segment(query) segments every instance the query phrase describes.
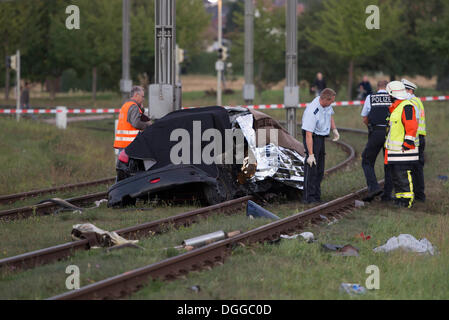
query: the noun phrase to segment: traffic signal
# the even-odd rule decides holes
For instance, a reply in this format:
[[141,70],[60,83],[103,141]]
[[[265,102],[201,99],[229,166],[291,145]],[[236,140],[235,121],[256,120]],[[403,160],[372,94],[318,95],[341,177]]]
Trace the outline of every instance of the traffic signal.
[[218,60],[223,60],[223,47],[219,47],[217,51],[218,53]]
[[5,61],[6,59],[5,65],[6,63],[6,69],[10,69],[11,67],[11,57],[9,56],[4,57],[6,58]]
[[10,68],[14,70],[17,70],[17,56],[15,55],[11,56],[10,57]]
[[222,56],[222,60],[226,60],[228,56],[228,49],[227,47],[223,47]]
[[180,49],[179,47],[176,47],[176,51],[177,59],[178,63],[182,63],[184,60],[184,49]]

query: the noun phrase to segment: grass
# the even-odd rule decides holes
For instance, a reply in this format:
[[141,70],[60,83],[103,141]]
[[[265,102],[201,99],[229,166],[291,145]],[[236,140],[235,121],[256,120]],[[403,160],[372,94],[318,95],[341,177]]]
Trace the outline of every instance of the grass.
[[[366,277],[365,270],[368,265],[377,265],[380,270],[380,290],[372,291],[355,299],[447,299],[449,286],[447,266],[449,262],[449,240],[448,235],[449,183],[438,180],[437,175],[447,175],[449,170],[447,132],[445,125],[449,120],[448,103],[426,103],[429,132],[427,142],[427,163],[425,169],[428,201],[424,204],[418,204],[411,210],[397,209],[377,202],[353,212],[343,220],[331,226],[324,225],[309,228],[319,238],[319,243],[307,244],[298,240],[281,241],[279,245],[256,245],[235,250],[225,264],[210,271],[191,273],[184,279],[166,283],[152,282],[130,298],[137,299],[349,299],[347,295],[338,293],[340,282],[357,282],[364,285]],[[161,249],[180,244],[183,239],[218,230],[230,231],[237,230],[245,231],[268,222],[263,220],[248,220],[242,213],[231,216],[217,215],[187,228],[144,239],[140,243],[146,250],[125,249],[109,253],[101,249],[87,252],[78,252],[68,260],[22,272],[6,271],[0,272],[0,299],[42,299],[65,291],[65,268],[71,264],[79,265],[81,273],[81,286],[166,258],[174,252]],[[0,223],[0,236],[2,240],[0,258],[68,241],[72,224],[91,222],[104,229],[110,230],[179,213],[195,206],[166,206],[143,212],[111,210],[103,206],[82,216],[65,213],[53,216],[38,217],[10,223]],[[344,171],[334,174],[323,182],[323,200],[329,200],[365,186],[364,176],[360,166],[360,155],[366,142],[365,136],[341,132],[341,139],[356,147],[358,157],[357,162]],[[435,256],[421,256],[413,253],[397,252],[389,254],[374,254],[371,249],[402,233],[409,233],[418,238],[425,237],[438,248],[439,254]],[[335,107],[337,126],[363,128],[360,117],[360,107]],[[351,243],[360,249],[360,257],[337,257],[321,250],[320,243],[329,243],[342,244]],[[300,202],[284,202],[280,200],[266,208],[283,218],[305,208]],[[339,149],[329,143],[327,150],[327,167],[331,166],[345,157]],[[91,134],[102,135],[100,131],[74,127],[75,132],[83,132],[88,138]],[[362,231],[372,236],[372,240],[360,241],[353,237]],[[197,293],[187,290],[191,285],[201,285],[201,292]],[[285,119],[283,110],[271,111],[278,119]],[[382,177],[382,165],[378,158],[377,168],[378,178]],[[298,117],[300,121],[303,110],[298,110]]]
[[59,130],[54,126],[33,121],[29,119],[23,119],[18,123],[14,120],[1,117],[0,122],[1,129],[0,134],[0,148],[6,152],[0,153],[0,162],[2,166],[0,173],[0,194],[7,194],[71,183],[80,182],[112,176],[114,172],[113,129],[108,132],[98,132],[86,129],[80,129],[76,126],[69,126],[67,130]]

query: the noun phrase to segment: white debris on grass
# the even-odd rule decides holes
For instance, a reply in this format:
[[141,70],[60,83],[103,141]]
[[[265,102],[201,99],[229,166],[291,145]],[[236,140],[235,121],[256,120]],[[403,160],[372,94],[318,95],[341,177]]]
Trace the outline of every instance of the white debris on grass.
[[313,233],[309,232],[304,232],[300,234],[291,235],[293,236],[285,235],[281,235],[279,236],[283,239],[296,239],[300,236],[306,240],[310,242],[310,241],[314,240],[314,236]]
[[418,240],[410,234],[401,234],[397,237],[393,237],[388,240],[386,244],[373,249],[374,252],[389,252],[401,248],[407,251],[422,253],[428,253],[434,256],[435,250],[431,243],[425,238]]

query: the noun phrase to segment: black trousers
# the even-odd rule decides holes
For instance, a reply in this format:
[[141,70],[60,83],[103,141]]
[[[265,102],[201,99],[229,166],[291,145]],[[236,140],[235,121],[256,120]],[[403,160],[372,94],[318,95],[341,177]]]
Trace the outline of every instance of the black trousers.
[[421,135],[419,135],[419,162],[417,162],[414,166],[412,171],[413,185],[415,189],[415,199],[425,201],[426,197],[425,198],[424,188],[425,190],[424,175],[423,170],[425,161],[424,158],[425,140],[425,136]]
[[[362,166],[365,176],[369,192],[373,192],[380,189],[375,172],[375,162],[380,151],[382,150],[384,154],[384,146],[386,138],[386,127],[378,127],[380,126],[372,128],[374,129],[369,132],[368,141],[362,154]],[[391,171],[388,165],[384,165],[384,174],[385,178],[384,190],[384,194],[381,198],[387,199],[391,199],[391,194],[393,190],[393,185],[392,180]]]
[[373,128],[369,133],[367,143],[364,150],[362,154],[362,166],[365,176],[369,192],[373,192],[380,189],[375,172],[375,164],[377,157],[379,153],[383,148],[385,143],[386,135],[386,127],[378,127]]
[[307,164],[308,154],[306,139],[306,133],[303,129],[302,133],[303,135],[303,141],[306,151],[305,167],[304,178],[304,182],[303,201],[308,202],[317,202],[321,201],[321,182],[323,178],[324,174],[325,162],[325,136],[313,135],[313,152],[316,160],[316,164],[311,167]]
[[412,170],[415,164],[389,164],[392,172],[393,182],[395,193],[394,199],[395,203],[409,208],[412,206],[414,199],[414,187],[412,177]]

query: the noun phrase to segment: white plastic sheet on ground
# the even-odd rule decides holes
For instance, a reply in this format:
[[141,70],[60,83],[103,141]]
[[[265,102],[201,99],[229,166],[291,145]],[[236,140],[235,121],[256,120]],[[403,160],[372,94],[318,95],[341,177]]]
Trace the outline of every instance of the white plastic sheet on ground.
[[388,252],[399,249],[403,249],[407,251],[422,253],[428,253],[434,256],[435,250],[431,243],[425,238],[418,240],[410,234],[401,234],[397,237],[393,237],[388,240],[386,244],[373,249],[374,252]]

